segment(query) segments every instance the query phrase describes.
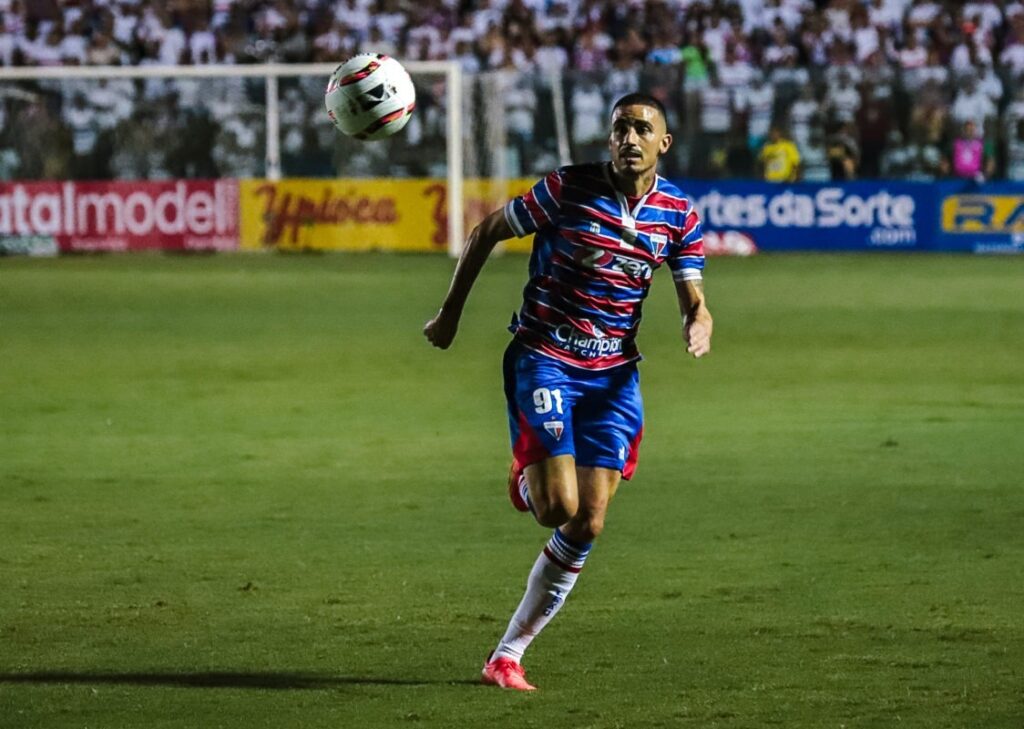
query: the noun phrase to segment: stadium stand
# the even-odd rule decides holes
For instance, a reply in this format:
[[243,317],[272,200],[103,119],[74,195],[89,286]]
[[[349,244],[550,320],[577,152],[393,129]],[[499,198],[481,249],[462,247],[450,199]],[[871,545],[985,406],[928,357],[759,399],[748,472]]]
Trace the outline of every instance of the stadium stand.
[[[0,63],[6,66],[236,64],[334,61],[367,49],[416,60],[457,59],[471,84],[499,83],[503,90],[512,174],[531,175],[549,168],[554,160],[550,78],[558,73],[564,92],[575,159],[601,154],[604,114],[616,96],[640,87],[665,100],[679,141],[665,171],[698,177],[756,176],[758,152],[772,123],[784,125],[802,153],[807,179],[826,180],[836,175],[921,180],[950,176],[1024,180],[1024,2],[1008,1],[937,2],[933,0],[714,0],[416,0],[212,0],[0,0]],[[261,175],[261,88],[245,82],[149,81],[80,84],[45,82],[5,84],[0,90],[0,179],[80,179],[251,176]],[[289,175],[333,175],[338,161],[329,159],[333,129],[323,122],[319,88],[296,84],[282,87],[282,146]],[[367,149],[357,163],[364,174],[436,174],[436,163],[411,154],[383,156]],[[443,109],[429,95],[409,130],[410,145],[442,135]],[[965,140],[984,149],[980,170],[956,162]]]

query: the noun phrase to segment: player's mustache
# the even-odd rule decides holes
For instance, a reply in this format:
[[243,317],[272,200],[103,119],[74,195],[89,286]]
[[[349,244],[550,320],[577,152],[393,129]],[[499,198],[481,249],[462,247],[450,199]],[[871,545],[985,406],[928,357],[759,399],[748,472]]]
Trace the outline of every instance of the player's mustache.
[[630,154],[634,154],[638,156],[642,156],[642,150],[636,147],[632,146],[625,146],[620,148],[620,155],[625,156]]

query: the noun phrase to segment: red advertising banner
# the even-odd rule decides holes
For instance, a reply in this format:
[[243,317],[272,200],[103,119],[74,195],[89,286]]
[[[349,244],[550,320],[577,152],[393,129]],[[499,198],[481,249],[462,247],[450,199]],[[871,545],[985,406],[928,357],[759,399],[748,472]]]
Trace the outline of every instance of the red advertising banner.
[[59,252],[126,251],[157,249],[164,250],[232,250],[238,248],[238,182],[229,180],[180,180],[133,182],[22,182],[0,183],[0,253],[55,254]]

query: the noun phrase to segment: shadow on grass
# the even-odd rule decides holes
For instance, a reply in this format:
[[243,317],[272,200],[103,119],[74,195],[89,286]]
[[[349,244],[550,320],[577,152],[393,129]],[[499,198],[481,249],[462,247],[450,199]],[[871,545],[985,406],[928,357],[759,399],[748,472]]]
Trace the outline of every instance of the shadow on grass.
[[425,680],[379,677],[347,676],[286,672],[241,672],[219,671],[195,672],[132,672],[128,673],[57,671],[38,671],[19,673],[0,673],[0,683],[37,684],[116,684],[196,688],[225,688],[283,690],[319,690],[358,685],[381,686],[417,686],[478,685],[478,681],[457,679],[449,680]]

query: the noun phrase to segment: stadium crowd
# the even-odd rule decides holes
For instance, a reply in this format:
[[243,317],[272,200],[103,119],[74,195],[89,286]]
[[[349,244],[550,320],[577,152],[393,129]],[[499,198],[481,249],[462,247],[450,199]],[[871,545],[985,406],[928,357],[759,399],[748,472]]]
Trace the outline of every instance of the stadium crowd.
[[[364,50],[415,60],[456,59],[472,85],[498,84],[511,174],[532,174],[550,167],[555,154],[554,103],[564,96],[575,159],[601,155],[611,101],[641,87],[665,100],[679,142],[665,165],[669,173],[708,177],[826,180],[874,177],[925,180],[947,177],[1024,180],[1024,3],[1013,0],[733,0],[177,0],[0,0],[0,64],[8,66],[206,64],[335,61]],[[236,82],[136,81],[0,83],[0,178],[260,175],[263,168],[262,84]],[[282,86],[282,138],[286,174],[332,175],[333,130],[322,121],[319,84]],[[429,88],[404,145],[427,145],[443,134],[443,93],[432,99]],[[433,173],[431,165],[361,149],[369,173],[395,163],[411,174]],[[552,83],[561,83],[564,94],[552,94]]]

